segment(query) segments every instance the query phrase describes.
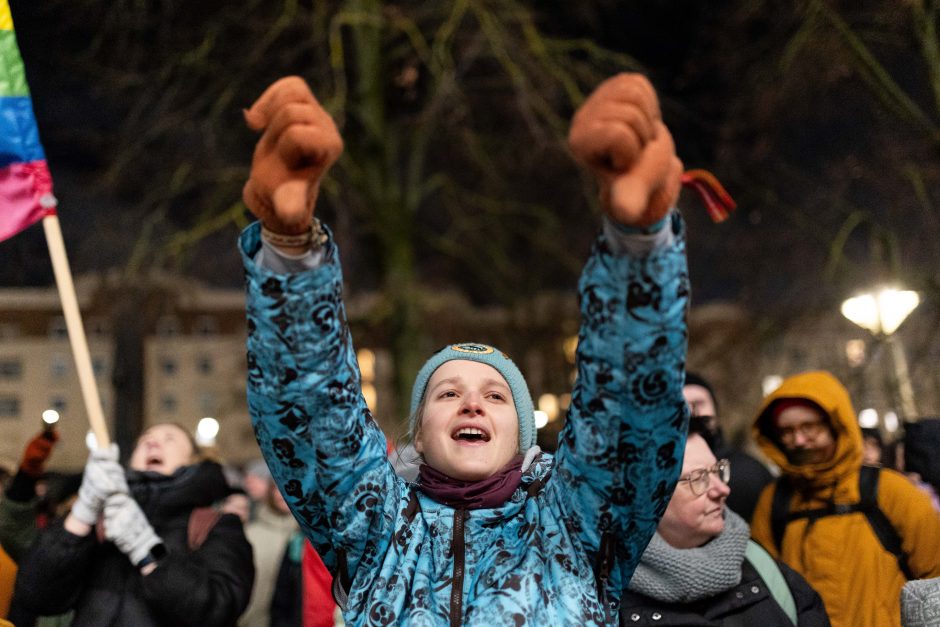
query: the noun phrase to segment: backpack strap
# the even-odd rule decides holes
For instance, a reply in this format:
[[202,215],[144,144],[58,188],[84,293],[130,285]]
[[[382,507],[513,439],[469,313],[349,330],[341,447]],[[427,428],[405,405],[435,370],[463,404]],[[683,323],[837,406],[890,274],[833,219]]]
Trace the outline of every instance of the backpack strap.
[[771,528],[774,545],[779,555],[782,550],[782,542],[785,530],[789,520],[789,513],[790,503],[793,493],[793,485],[786,475],[778,478],[775,484],[771,510]]
[[860,501],[860,509],[865,515],[872,529],[885,550],[892,554],[897,559],[899,568],[908,580],[915,579],[907,561],[907,556],[902,547],[902,540],[896,529],[878,504],[877,499],[878,483],[880,475],[880,467],[870,466],[862,466],[859,479]]
[[863,465],[860,470],[859,479],[860,500],[856,503],[848,504],[833,504],[827,507],[805,510],[793,513],[789,511],[790,502],[793,492],[792,484],[785,475],[777,480],[771,508],[771,529],[775,547],[780,551],[785,530],[788,522],[801,518],[808,518],[811,523],[822,517],[860,512],[864,514],[869,524],[883,548],[897,558],[899,568],[908,580],[915,579],[907,561],[907,556],[902,549],[902,541],[896,529],[877,503],[877,495],[880,467]]
[[765,549],[752,540],[748,540],[745,556],[748,561],[754,568],[765,584],[776,602],[788,617],[792,625],[797,625],[797,608],[791,590],[777,563]]
[[199,507],[192,510],[188,521],[187,530],[188,547],[190,552],[197,550],[205,541],[213,528],[221,517],[221,513],[213,507]]

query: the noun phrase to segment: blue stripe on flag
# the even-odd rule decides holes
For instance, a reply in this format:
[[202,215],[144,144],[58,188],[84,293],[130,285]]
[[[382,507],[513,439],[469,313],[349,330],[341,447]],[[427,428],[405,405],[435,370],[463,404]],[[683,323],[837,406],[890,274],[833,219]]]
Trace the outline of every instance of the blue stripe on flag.
[[37,124],[33,112],[31,98],[27,97],[2,97],[0,101],[0,167],[4,167],[12,163],[45,160],[45,155],[39,140]]

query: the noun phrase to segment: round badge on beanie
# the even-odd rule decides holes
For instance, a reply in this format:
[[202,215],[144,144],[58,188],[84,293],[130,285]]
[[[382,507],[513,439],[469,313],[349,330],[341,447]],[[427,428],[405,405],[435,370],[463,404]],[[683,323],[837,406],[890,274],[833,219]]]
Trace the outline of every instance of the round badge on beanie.
[[507,355],[491,346],[478,343],[459,343],[447,346],[430,357],[420,370],[413,386],[409,424],[409,431],[413,438],[416,419],[416,412],[423,398],[428,382],[435,371],[444,363],[455,360],[465,360],[483,363],[495,368],[505,379],[510,388],[519,423],[519,450],[525,452],[534,445],[536,434],[533,403],[524,377],[517,367]]

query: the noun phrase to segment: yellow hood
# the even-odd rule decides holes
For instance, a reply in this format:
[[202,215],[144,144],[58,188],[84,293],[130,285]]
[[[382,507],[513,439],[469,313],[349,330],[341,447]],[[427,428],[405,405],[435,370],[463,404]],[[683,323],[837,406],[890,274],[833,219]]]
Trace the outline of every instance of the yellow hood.
[[[810,371],[787,378],[778,389],[764,399],[755,418],[752,430],[753,437],[767,457],[781,468],[785,474],[815,483],[833,483],[840,475],[855,470],[862,464],[862,436],[849,395],[845,387],[830,373],[823,371]],[[814,464],[798,465],[791,464],[773,437],[772,407],[775,402],[782,399],[807,399],[820,406],[828,415],[836,433],[836,450],[832,459]]]

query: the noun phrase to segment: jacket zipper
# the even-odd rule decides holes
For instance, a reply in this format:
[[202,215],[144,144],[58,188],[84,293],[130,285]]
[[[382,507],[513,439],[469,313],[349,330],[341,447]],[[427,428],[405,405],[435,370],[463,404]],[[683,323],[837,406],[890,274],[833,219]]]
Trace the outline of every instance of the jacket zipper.
[[453,540],[453,549],[454,567],[452,580],[451,601],[451,618],[450,623],[451,627],[460,627],[462,620],[462,594],[464,574],[465,547],[464,528],[464,522],[467,515],[466,510],[457,509],[454,515]]

